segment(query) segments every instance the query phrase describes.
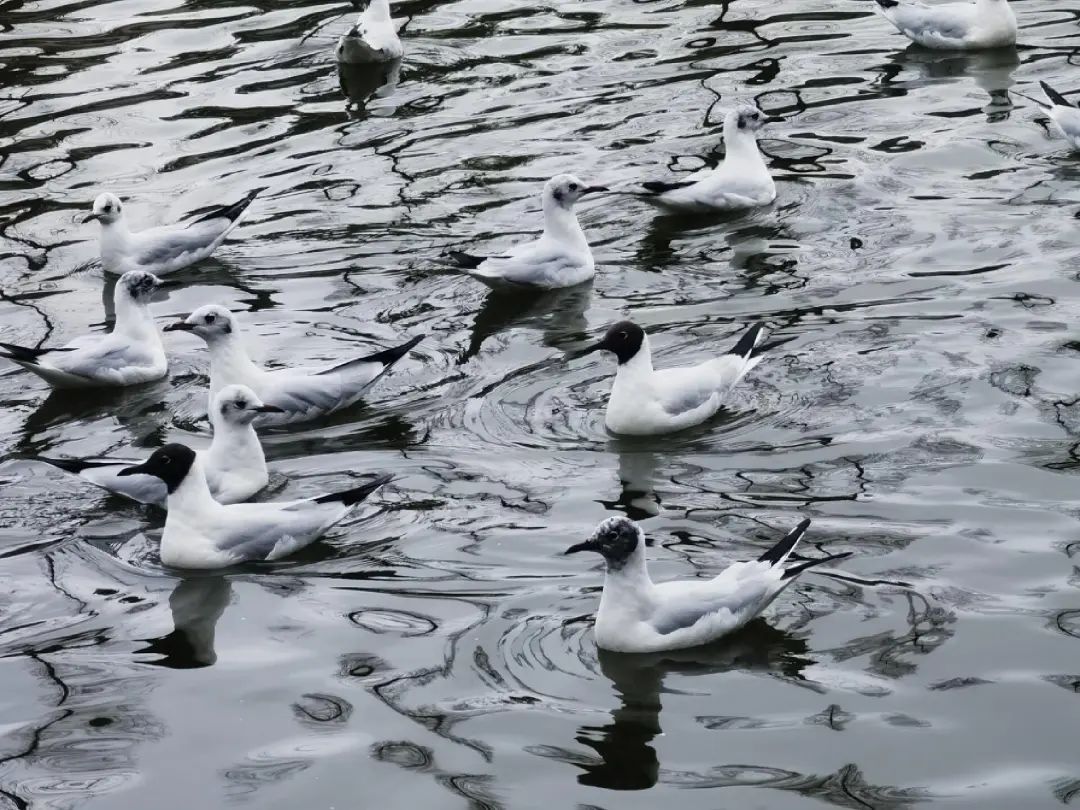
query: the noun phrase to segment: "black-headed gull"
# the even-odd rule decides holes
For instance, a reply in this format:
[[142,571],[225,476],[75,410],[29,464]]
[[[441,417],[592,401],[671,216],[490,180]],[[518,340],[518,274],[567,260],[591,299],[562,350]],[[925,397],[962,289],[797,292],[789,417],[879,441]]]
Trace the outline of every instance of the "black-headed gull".
[[388,0],[352,0],[352,5],[360,11],[355,25],[343,36],[339,39],[336,51],[336,57],[339,62],[353,64],[378,63],[401,58],[404,50],[392,17]]
[[811,567],[849,557],[850,551],[804,562],[785,568],[784,564],[810,524],[810,520],[804,520],[776,545],[753,562],[736,562],[714,578],[654,583],[647,570],[644,533],[637,524],[622,516],[603,520],[589,539],[566,550],[565,555],[589,550],[601,554],[607,566],[601,600],[594,628],[597,647],[618,652],[646,653],[685,648],[705,644],[740,628],[764,611],[773,600],[802,573]]
[[260,426],[284,425],[316,419],[359,402],[367,388],[422,340],[423,336],[416,337],[404,344],[327,367],[266,370],[251,360],[244,346],[239,326],[233,314],[222,306],[208,305],[198,309],[181,322],[166,326],[165,331],[189,331],[206,341],[210,354],[210,401],[225,385],[242,384],[250,387],[264,403],[275,406],[280,411],[260,415],[256,424]]
[[756,350],[764,336],[764,325],[756,322],[727,353],[695,366],[654,370],[648,338],[642,328],[630,321],[622,321],[611,327],[602,340],[577,353],[577,357],[601,350],[615,354],[618,361],[617,372],[607,404],[605,422],[608,429],[615,433],[630,435],[654,435],[678,431],[704,422],[718,411],[726,395],[760,360]]
[[[198,452],[211,494],[219,503],[230,504],[248,500],[267,485],[269,479],[263,448],[252,424],[257,415],[280,411],[275,406],[263,404],[247,386],[233,385],[222,388],[215,399],[210,417],[214,430],[211,446]],[[165,483],[159,478],[149,475],[119,475],[122,470],[140,462],[135,459],[99,458],[65,459],[40,457],[39,460],[80,476],[95,485],[145,504],[165,507],[167,495]]]
[[595,265],[590,247],[573,209],[575,203],[586,194],[609,190],[603,186],[589,186],[573,175],[564,174],[553,177],[545,184],[542,195],[544,230],[537,240],[514,247],[504,254],[485,258],[453,250],[448,254],[473,276],[490,285],[530,285],[547,289],[570,287],[584,282],[594,277]]
[[940,50],[975,50],[1010,46],[1016,43],[1017,21],[1008,0],[975,0],[971,2],[952,2],[936,5],[927,5],[916,0],[876,0],[881,13],[906,37],[920,46]]
[[767,116],[755,106],[740,105],[726,114],[724,124],[725,157],[717,168],[705,168],[691,174],[681,181],[657,181],[642,183],[648,198],[662,206],[674,209],[700,212],[741,210],[771,204],[776,196],[776,187],[757,143],[757,134],[769,121],[778,120]]
[[202,461],[196,453],[185,445],[173,443],[156,450],[144,463],[121,470],[120,476],[151,475],[163,480],[167,489],[167,513],[160,554],[163,564],[179,568],[214,569],[251,561],[269,561],[281,559],[310,544],[351,512],[353,508],[393,476],[381,475],[358,487],[303,500],[224,505],[214,499],[208,486]]
[[108,334],[84,336],[61,348],[32,348],[0,342],[0,358],[5,358],[34,373],[56,388],[82,388],[130,386],[160,379],[167,375],[168,365],[160,332],[149,309],[151,299],[162,281],[151,273],[140,271],[129,271],[118,280],[114,290],[115,324]]
[[129,230],[125,220],[121,201],[112,193],[102,193],[95,201],[93,211],[84,221],[96,220],[101,224],[100,247],[101,260],[106,272],[120,274],[132,270],[145,270],[160,276],[177,271],[209,257],[239,223],[242,216],[259,192],[253,191],[237,203],[208,212],[185,224],[157,227],[134,233]]

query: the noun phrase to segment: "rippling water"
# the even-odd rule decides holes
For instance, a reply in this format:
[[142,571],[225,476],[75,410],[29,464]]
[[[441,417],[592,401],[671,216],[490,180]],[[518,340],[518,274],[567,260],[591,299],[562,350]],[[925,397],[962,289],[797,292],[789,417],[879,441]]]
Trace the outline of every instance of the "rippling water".
[[[0,2],[0,338],[35,346],[103,326],[111,287],[96,264],[96,229],[78,222],[100,189],[121,193],[136,228],[265,189],[235,238],[155,305],[162,319],[214,300],[240,311],[272,363],[316,362],[425,332],[429,337],[379,385],[368,404],[323,426],[266,436],[275,498],[346,485],[355,472],[386,470],[399,476],[379,504],[295,560],[223,576],[175,577],[155,557],[162,514],[111,497],[24,457],[107,453],[175,438],[205,444],[206,351],[190,336],[168,336],[175,367],[169,381],[118,395],[50,395],[38,378],[4,367],[0,377],[0,554],[5,585],[0,603],[0,803],[7,807],[642,807],[909,807],[1038,808],[1080,802],[1076,741],[1080,665],[1076,473],[1080,467],[1080,408],[1076,392],[1080,162],[1008,88],[1079,88],[1080,5],[1070,0],[1015,0],[1023,45],[1014,52],[961,56],[914,51],[862,2],[556,0],[546,5],[494,0],[400,2],[408,57],[393,75],[337,74],[332,45],[351,23],[343,3]],[[843,579],[808,575],[742,634],[714,648],[633,658],[597,652],[589,628],[602,578],[597,564],[558,555],[614,510],[645,520],[657,577],[708,575],[758,552],[805,515],[814,518],[811,539],[832,551],[854,550]],[[671,178],[717,159],[723,106],[750,98],[783,119],[762,140],[780,190],[773,208],[715,222],[665,217],[623,195],[596,199],[580,210],[599,262],[592,287],[545,296],[497,297],[444,265],[447,248],[497,249],[536,229],[541,181],[564,170],[616,188],[643,177]],[[661,362],[698,361],[760,317],[784,340],[709,428],[659,440],[614,441],[601,424],[610,360],[568,360],[567,352],[626,313],[650,329]]]

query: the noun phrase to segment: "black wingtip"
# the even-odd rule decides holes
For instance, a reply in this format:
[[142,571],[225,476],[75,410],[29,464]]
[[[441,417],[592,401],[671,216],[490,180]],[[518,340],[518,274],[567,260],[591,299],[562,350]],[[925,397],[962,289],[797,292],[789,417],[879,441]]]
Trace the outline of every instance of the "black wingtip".
[[672,182],[652,181],[641,183],[642,188],[653,194],[662,194],[674,190],[688,187],[695,184],[691,181]]
[[884,9],[892,8],[900,5],[899,0],[876,0],[879,6]]
[[1060,93],[1052,88],[1044,81],[1040,81],[1039,83],[1043,91],[1047,97],[1053,104],[1068,107],[1074,106]]
[[475,269],[486,260],[482,257],[478,256],[461,251],[453,250],[448,250],[445,255],[456,264],[463,269]]
[[728,354],[736,355],[743,358],[749,358],[753,355],[764,330],[765,326],[764,322],[757,322],[750,327],[740,338],[738,342],[729,350]]
[[775,565],[785,558],[799,541],[811,523],[811,519],[804,519],[779,542],[758,558],[757,562],[767,562],[771,565]]
[[358,487],[343,491],[324,495],[313,499],[318,504],[339,502],[346,506],[351,506],[361,502],[383,485],[392,480],[393,476],[389,474],[384,474]]
[[64,471],[75,474],[79,474],[85,470],[94,467],[105,466],[105,463],[97,463],[79,459],[70,459],[43,457],[35,457],[34,460],[46,463]]
[[400,345],[383,350],[354,362],[374,362],[381,363],[387,367],[391,366],[403,357],[413,348],[424,339],[425,335],[419,335]]
[[829,563],[848,558],[853,555],[853,552],[843,552],[826,557],[821,559],[809,560],[792,567],[784,570],[783,579],[790,579],[796,577],[803,572],[811,568],[822,564]]
[[29,363],[37,363],[40,357],[48,352],[50,349],[36,349],[3,342],[0,342],[0,356],[13,360]]
[[194,222],[200,222],[223,218],[235,222],[251,204],[261,191],[263,189],[256,189],[251,191],[243,198],[237,202],[229,206],[217,208],[194,220]]

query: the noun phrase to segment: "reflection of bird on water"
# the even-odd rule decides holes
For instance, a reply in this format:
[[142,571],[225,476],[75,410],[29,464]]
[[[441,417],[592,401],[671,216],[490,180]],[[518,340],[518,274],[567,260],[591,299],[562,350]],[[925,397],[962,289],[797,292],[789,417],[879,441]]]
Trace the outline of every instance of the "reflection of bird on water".
[[582,726],[575,739],[597,752],[599,759],[578,765],[585,771],[577,779],[582,784],[614,790],[643,790],[656,784],[660,767],[656,751],[650,743],[662,730],[660,715],[666,676],[670,673],[692,676],[717,674],[735,670],[764,672],[798,679],[802,670],[814,662],[807,656],[808,648],[804,640],[772,627],[763,620],[756,620],[739,631],[714,644],[691,649],[652,654],[625,654],[598,649],[599,670],[612,682],[622,704],[612,711],[612,722],[602,726]]
[[155,665],[178,669],[200,668],[214,664],[217,658],[214,645],[216,626],[230,600],[232,586],[226,578],[210,576],[180,579],[169,598],[174,627],[172,632],[160,638],[147,640],[148,646],[138,652],[160,655],[161,659],[149,662]]
[[372,98],[385,98],[391,95],[399,84],[402,64],[401,59],[375,64],[360,64],[338,63],[339,82],[342,93],[348,101],[359,109],[363,109]]
[[465,362],[478,354],[484,342],[489,338],[513,326],[523,326],[542,330],[544,345],[555,347],[564,342],[569,342],[588,328],[585,314],[591,301],[592,287],[589,283],[573,287],[546,291],[527,288],[493,289],[488,292],[474,319],[468,347],[458,362]]
[[930,84],[950,79],[969,79],[988,94],[991,104],[1010,107],[1008,92],[1013,84],[1013,73],[1019,65],[1019,58],[1015,49],[1002,49],[968,52],[933,51],[912,46],[890,55],[888,63],[881,69],[883,74],[882,84],[887,87],[908,84],[895,79],[906,67],[918,72],[917,84]]

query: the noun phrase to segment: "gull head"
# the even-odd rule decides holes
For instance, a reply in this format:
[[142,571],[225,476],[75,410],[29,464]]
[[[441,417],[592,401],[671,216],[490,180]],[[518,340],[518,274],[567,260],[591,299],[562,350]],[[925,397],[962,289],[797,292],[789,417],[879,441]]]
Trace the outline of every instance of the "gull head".
[[155,291],[165,283],[152,273],[136,270],[129,271],[122,275],[117,283],[117,290],[139,304],[148,304],[152,298]]
[[141,464],[125,468],[118,473],[119,476],[128,476],[141,474],[157,477],[165,483],[170,494],[176,491],[187,475],[195,461],[196,455],[194,451],[182,444],[172,443],[164,446],[155,451],[146,461]]
[[215,305],[206,305],[196,310],[183,320],[165,327],[164,331],[185,331],[194,333],[209,343],[224,339],[238,331],[235,319],[231,312],[223,306]]
[[213,407],[215,427],[220,419],[225,424],[245,426],[250,424],[261,413],[282,413],[283,409],[276,406],[263,403],[253,391],[247,386],[235,384],[226,386],[219,391],[214,399]]
[[630,321],[621,321],[609,328],[603,339],[577,353],[577,358],[598,351],[607,351],[616,355],[619,365],[627,363],[637,355],[645,340],[645,334],[641,327]]
[[619,516],[606,519],[599,524],[594,532],[586,541],[572,546],[563,553],[572,554],[584,551],[596,552],[603,556],[610,570],[617,570],[623,567],[633,554],[644,545],[644,534],[637,524],[625,517]]
[[751,105],[741,105],[728,112],[725,121],[725,130],[729,127],[740,133],[758,133],[767,123],[778,120],[765,115],[758,107]]
[[93,212],[83,219],[84,223],[95,219],[103,225],[113,224],[122,218],[122,205],[120,199],[114,195],[106,192],[99,195],[94,202]]
[[562,208],[569,209],[585,194],[609,190],[603,186],[589,186],[573,175],[561,174],[552,178],[545,184],[544,191],[545,202],[550,200]]

